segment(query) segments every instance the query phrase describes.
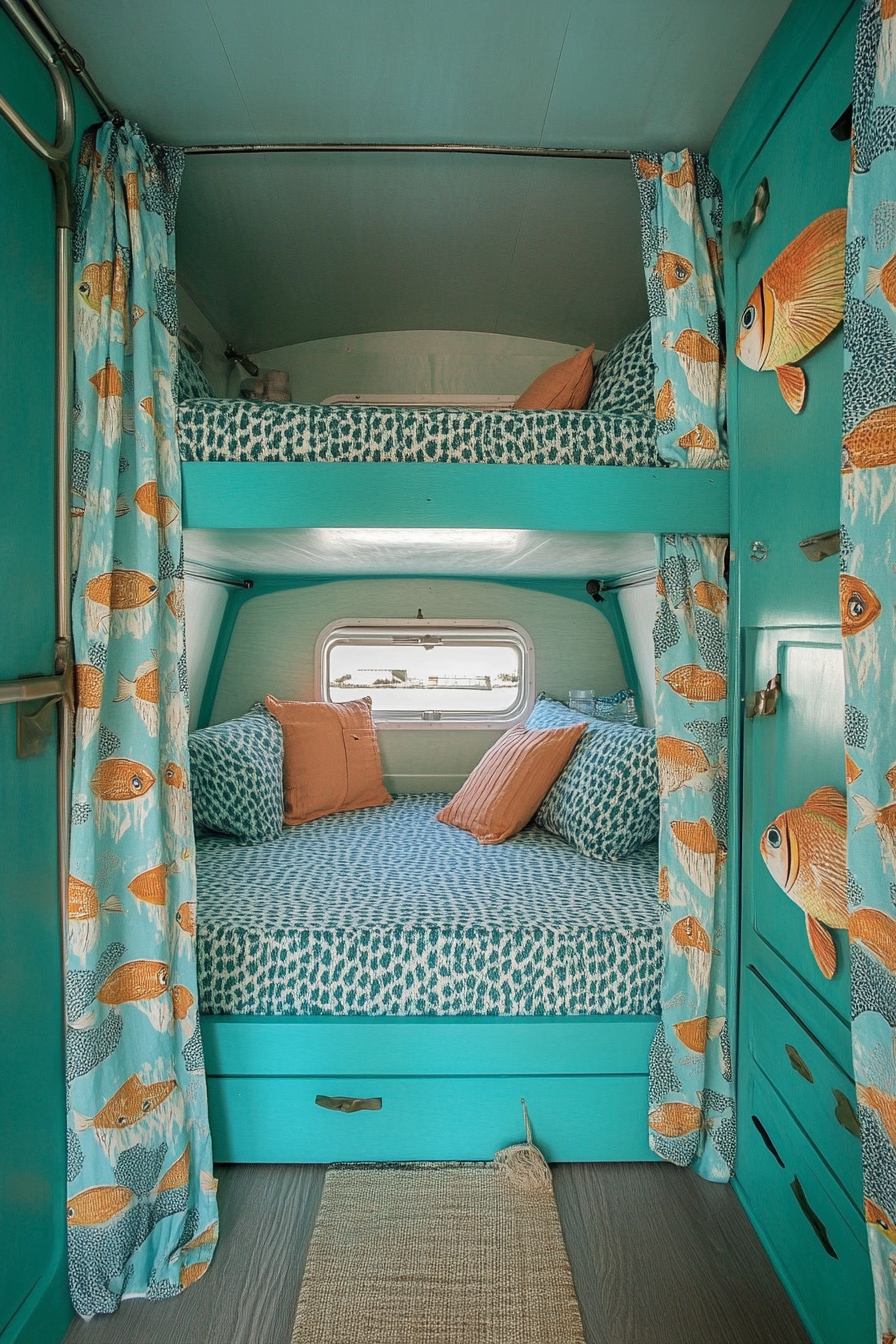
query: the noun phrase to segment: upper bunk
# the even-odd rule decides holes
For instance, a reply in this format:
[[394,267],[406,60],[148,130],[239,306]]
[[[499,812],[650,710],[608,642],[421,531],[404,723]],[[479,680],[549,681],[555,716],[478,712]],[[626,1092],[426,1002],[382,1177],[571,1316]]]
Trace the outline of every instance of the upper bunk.
[[649,327],[633,332],[598,364],[588,401],[582,409],[480,410],[463,407],[426,408],[288,403],[213,398],[186,356],[181,359],[178,437],[182,466],[184,523],[187,528],[220,530],[372,527],[431,528],[507,528],[557,532],[681,532],[725,535],[728,530],[728,472],[722,469],[672,470],[658,456]]

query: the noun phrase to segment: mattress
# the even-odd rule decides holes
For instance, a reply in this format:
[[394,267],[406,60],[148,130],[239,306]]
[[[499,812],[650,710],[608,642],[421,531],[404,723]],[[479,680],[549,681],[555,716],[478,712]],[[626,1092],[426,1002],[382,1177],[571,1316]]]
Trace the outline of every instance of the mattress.
[[280,839],[252,847],[222,836],[199,839],[196,848],[198,891],[197,948],[201,1010],[209,1014],[332,1015],[537,1015],[658,1013],[662,962],[656,846],[649,846],[620,862],[601,862],[578,854],[557,837],[533,826],[501,845],[482,847],[472,836],[433,819],[448,795],[404,795],[389,806],[330,816],[286,830]]
[[417,409],[248,402],[244,400],[198,399],[181,402],[178,408],[178,434],[181,457],[187,461],[235,461],[484,462],[488,463],[661,466],[656,447],[655,420],[641,416],[610,415],[584,411],[488,411],[445,409]]

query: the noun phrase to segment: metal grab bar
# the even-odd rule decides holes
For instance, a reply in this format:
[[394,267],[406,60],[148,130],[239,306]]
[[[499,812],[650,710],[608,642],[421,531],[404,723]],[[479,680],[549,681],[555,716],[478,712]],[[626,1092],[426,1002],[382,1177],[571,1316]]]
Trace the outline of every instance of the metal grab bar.
[[50,676],[37,675],[32,677],[24,677],[14,680],[0,681],[0,705],[15,704],[39,700],[65,697],[68,693],[69,679],[66,675]]

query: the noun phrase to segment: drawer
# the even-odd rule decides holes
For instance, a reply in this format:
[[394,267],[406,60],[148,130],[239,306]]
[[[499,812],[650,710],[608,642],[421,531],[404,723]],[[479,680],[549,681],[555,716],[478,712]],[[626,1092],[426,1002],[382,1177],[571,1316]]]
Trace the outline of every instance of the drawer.
[[854,1084],[798,1019],[751,967],[744,977],[741,1023],[746,1026],[752,1058],[788,1105],[790,1110],[854,1203],[859,1212],[862,1208],[861,1146]]
[[736,1178],[737,1189],[770,1256],[813,1338],[826,1344],[857,1344],[875,1338],[875,1317],[869,1253],[864,1222],[815,1155],[796,1124],[770,1086],[758,1074],[748,1069],[741,1088],[741,1116]]
[[[637,1161],[654,1159],[647,1141],[647,1078],[639,1075],[564,1076],[516,1077],[208,1077],[209,1108],[215,1159],[222,1162],[322,1163],[345,1161],[437,1161],[490,1159],[498,1149],[525,1138],[520,1099],[525,1096],[537,1144],[550,1161]],[[320,1095],[382,1099],[382,1109],[345,1113],[321,1108],[314,1100]]]

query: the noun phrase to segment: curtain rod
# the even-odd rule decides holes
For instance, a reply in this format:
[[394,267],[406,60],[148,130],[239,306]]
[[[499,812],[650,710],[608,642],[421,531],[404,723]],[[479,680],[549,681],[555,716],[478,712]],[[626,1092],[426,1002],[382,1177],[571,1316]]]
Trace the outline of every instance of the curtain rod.
[[360,142],[299,142],[287,143],[204,144],[183,146],[186,155],[214,155],[284,153],[365,153],[457,153],[533,157],[601,160],[629,160],[630,154],[627,150],[450,143],[382,143]]

